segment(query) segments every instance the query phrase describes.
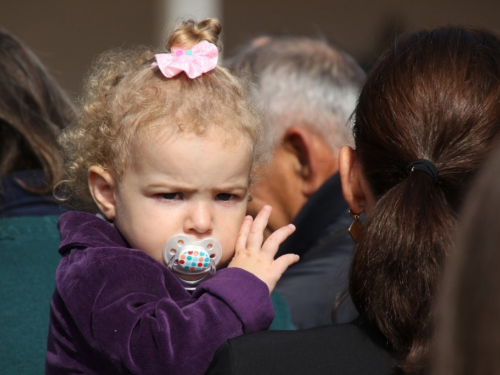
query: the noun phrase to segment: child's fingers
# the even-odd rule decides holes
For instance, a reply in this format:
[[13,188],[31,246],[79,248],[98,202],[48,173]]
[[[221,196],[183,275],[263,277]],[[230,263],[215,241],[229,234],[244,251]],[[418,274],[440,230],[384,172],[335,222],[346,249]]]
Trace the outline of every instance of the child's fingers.
[[253,218],[249,215],[247,215],[244,219],[238,235],[235,247],[235,252],[237,252],[246,248],[247,239],[253,222]]
[[295,263],[299,261],[300,257],[298,255],[294,254],[285,254],[276,259],[273,263],[273,267],[274,271],[278,273],[281,276],[285,272],[288,267]]
[[271,234],[266,240],[262,247],[262,251],[267,254],[274,258],[274,256],[278,250],[280,244],[284,241],[294,232],[296,228],[292,223],[288,225],[280,228]]
[[261,248],[264,236],[263,235],[264,230],[266,227],[272,210],[271,206],[266,206],[263,207],[254,220],[251,226],[248,236],[246,244],[246,249],[254,251],[259,251]]

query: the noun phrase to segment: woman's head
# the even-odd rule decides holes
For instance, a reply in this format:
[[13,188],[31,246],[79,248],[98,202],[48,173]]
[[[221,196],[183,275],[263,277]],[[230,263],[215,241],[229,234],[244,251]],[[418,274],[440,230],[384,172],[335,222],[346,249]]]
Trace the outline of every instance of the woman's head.
[[[119,181],[130,160],[130,151],[136,142],[179,133],[192,133],[200,136],[217,131],[223,137],[247,138],[252,147],[253,162],[257,164],[263,161],[268,150],[264,129],[256,110],[249,97],[246,85],[234,77],[225,68],[218,67],[194,79],[190,79],[184,72],[172,78],[166,78],[157,67],[152,67],[154,53],[146,48],[133,51],[109,52],[99,58],[86,82],[81,116],[77,124],[60,137],[67,156],[67,180],[61,185],[63,195],[74,203],[86,206],[92,201],[87,186],[87,169],[93,165],[98,165],[109,171]],[[186,20],[174,30],[167,43],[166,48],[189,48],[204,40],[219,46],[218,37],[221,27],[217,20],[208,19],[198,23]]]
[[23,170],[42,169],[44,173],[46,186],[42,187],[25,186],[25,188],[42,193],[51,191],[54,184],[61,178],[62,168],[62,161],[56,139],[60,130],[68,125],[74,116],[74,109],[70,101],[53,79],[49,76],[41,62],[27,47],[6,31],[0,29],[0,177],[15,172]]
[[[451,245],[457,214],[472,179],[485,158],[493,139],[500,129],[500,40],[489,32],[450,27],[414,33],[400,37],[380,58],[370,73],[360,96],[355,113],[354,133],[356,150],[355,154],[347,148],[342,151],[344,188],[346,199],[354,212],[367,212],[367,221],[351,268],[350,292],[360,313],[378,325],[404,359],[402,369],[409,371],[418,370],[424,365],[428,342],[433,332],[430,316],[432,304],[444,262]],[[418,159],[426,159],[435,165],[438,172],[437,183],[429,174],[409,171],[407,167]]]

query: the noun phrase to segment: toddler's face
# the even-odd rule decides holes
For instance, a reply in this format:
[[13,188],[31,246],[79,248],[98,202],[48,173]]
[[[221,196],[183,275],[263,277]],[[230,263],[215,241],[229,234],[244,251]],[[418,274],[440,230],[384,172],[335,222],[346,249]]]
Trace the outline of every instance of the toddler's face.
[[243,137],[228,138],[227,134],[213,132],[202,136],[183,133],[170,136],[136,142],[130,156],[131,162],[114,193],[115,211],[110,215],[116,226],[132,247],[142,250],[155,259],[163,263],[163,248],[168,239],[176,234],[186,234],[196,241],[209,237],[215,237],[222,245],[222,256],[219,266],[226,264],[233,256],[236,239],[245,215],[248,198],[248,189],[251,164],[251,153],[249,142]]

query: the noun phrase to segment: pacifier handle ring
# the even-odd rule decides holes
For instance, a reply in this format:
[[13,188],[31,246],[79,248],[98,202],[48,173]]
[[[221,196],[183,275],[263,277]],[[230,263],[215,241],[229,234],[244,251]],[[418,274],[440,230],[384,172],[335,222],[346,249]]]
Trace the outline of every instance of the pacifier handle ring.
[[[204,275],[200,279],[196,280],[186,280],[181,277],[178,274],[177,277],[186,290],[190,291],[194,291],[198,285],[202,283],[204,281],[210,278],[215,274],[216,270],[215,265],[211,261],[210,267]],[[173,269],[172,272],[174,272]]]

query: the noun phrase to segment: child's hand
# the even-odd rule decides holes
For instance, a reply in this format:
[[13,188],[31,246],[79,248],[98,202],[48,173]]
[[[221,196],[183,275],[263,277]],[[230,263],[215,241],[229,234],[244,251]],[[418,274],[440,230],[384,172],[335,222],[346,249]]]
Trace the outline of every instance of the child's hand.
[[295,226],[290,224],[277,230],[269,236],[263,244],[263,233],[268,221],[271,211],[271,206],[264,206],[254,221],[251,216],[245,217],[237,239],[234,257],[228,266],[241,268],[253,274],[266,283],[271,294],[277,282],[288,267],[299,260],[299,256],[294,254],[286,254],[280,257],[275,260],[274,257],[280,244],[290,235],[295,231]]

